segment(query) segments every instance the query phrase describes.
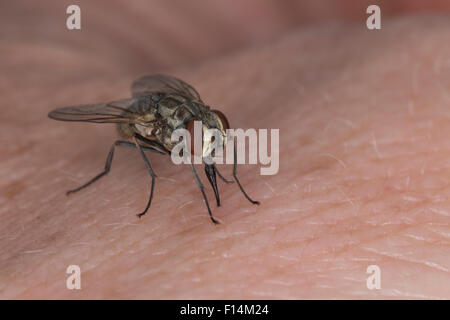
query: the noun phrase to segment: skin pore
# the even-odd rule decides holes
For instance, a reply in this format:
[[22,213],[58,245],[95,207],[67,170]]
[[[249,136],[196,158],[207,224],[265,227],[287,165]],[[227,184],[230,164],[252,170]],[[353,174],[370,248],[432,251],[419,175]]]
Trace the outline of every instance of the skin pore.
[[[0,181],[0,298],[121,298],[184,299],[417,298],[450,298],[450,216],[450,112],[450,23],[448,17],[425,16],[385,20],[382,30],[373,32],[354,24],[320,24],[292,32],[268,45],[244,49],[232,54],[169,72],[194,86],[207,104],[224,112],[233,128],[280,128],[280,168],[277,175],[259,176],[259,166],[239,165],[238,173],[240,180],[251,197],[262,202],[260,206],[251,205],[240,192],[237,185],[218,182],[223,206],[217,208],[202,169],[198,167],[214,214],[223,224],[215,225],[210,221],[200,193],[188,166],[174,166],[166,156],[147,154],[157,175],[154,198],[149,212],[140,219],[135,216],[146,204],[151,179],[137,150],[117,147],[110,174],[83,191],[66,197],[65,191],[84,183],[102,170],[110,147],[117,137],[114,126],[55,122],[46,117],[49,110],[58,106],[106,101],[129,96],[129,83],[141,74],[134,72],[113,76],[92,60],[92,73],[79,78],[63,77],[62,64],[44,73],[23,78],[12,74],[8,82],[2,82]],[[67,290],[68,265],[79,265],[82,273],[82,290]],[[381,290],[369,290],[366,285],[369,265],[377,265],[381,271]],[[230,179],[232,166],[220,166],[221,173]]]

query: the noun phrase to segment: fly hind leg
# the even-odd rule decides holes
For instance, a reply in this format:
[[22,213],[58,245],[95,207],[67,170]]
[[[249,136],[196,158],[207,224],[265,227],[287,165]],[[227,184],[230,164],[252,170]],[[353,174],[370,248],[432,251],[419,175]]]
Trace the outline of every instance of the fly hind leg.
[[116,146],[122,146],[134,149],[138,149],[152,178],[152,183],[151,187],[150,196],[145,210],[137,215],[139,217],[143,216],[147,212],[150,207],[152,201],[155,181],[156,176],[147,158],[143,152],[149,152],[162,153],[162,152],[150,146],[148,147],[139,145],[136,140],[132,143],[128,141],[117,140],[112,146],[109,152],[106,160],[105,167],[104,171],[100,173],[86,183],[79,187],[71,190],[67,191],[67,195],[74,193],[90,185],[102,177],[108,174],[110,170]]
[[[117,146],[123,146],[136,149],[137,148],[135,144],[128,141],[118,140],[112,145],[112,146],[108,154],[105,165],[104,171],[100,173],[86,183],[74,189],[70,190],[65,193],[68,195],[77,192],[85,188],[109,173],[111,166],[114,154],[115,148]],[[143,147],[141,148],[145,151],[153,152],[157,152],[159,151],[152,149],[154,148],[147,147]]]
[[105,165],[104,171],[100,173],[86,183],[74,189],[68,190],[66,193],[66,195],[77,192],[85,188],[104,176],[107,175],[110,170],[112,161],[113,159],[115,147],[119,141],[116,141],[112,146],[108,154]]

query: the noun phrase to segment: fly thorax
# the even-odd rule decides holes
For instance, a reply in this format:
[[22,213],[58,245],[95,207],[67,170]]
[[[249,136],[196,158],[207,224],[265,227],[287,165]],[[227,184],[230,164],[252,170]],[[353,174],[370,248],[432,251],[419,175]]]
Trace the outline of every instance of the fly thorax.
[[150,137],[155,136],[158,134],[158,130],[159,129],[155,128],[154,123],[149,123],[145,125],[139,124],[135,124],[136,131],[142,136],[145,137]]

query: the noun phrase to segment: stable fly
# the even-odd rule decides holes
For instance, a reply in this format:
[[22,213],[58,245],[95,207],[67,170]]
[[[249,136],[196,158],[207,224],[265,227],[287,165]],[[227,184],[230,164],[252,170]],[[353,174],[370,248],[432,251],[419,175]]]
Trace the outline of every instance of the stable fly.
[[[54,120],[99,123],[115,123],[122,139],[114,142],[107,156],[104,170],[84,184],[66,192],[70,194],[76,192],[90,185],[108,173],[112,163],[115,147],[120,146],[137,149],[141,156],[152,179],[149,198],[145,209],[136,215],[141,218],[149,209],[152,201],[155,184],[156,175],[145,152],[151,152],[169,156],[176,143],[171,140],[172,131],[183,127],[192,134],[194,121],[201,121],[203,129],[218,129],[226,139],[226,131],[229,127],[229,122],[223,113],[217,110],[212,110],[201,99],[197,91],[187,83],[174,77],[162,75],[152,75],[143,77],[133,82],[131,89],[132,93],[132,98],[125,99],[104,103],[56,108],[47,115]],[[214,163],[210,164],[205,163],[205,173],[213,189],[218,207],[221,204],[216,179],[216,173],[224,182],[234,182],[224,178],[217,169]],[[192,162],[191,167],[196,182],[201,192],[210,217],[215,224],[219,223],[213,216],[204,189]],[[233,140],[234,146],[233,177],[245,197],[253,204],[260,204],[247,195],[237,177],[236,145]],[[203,140],[203,144],[211,142]]]

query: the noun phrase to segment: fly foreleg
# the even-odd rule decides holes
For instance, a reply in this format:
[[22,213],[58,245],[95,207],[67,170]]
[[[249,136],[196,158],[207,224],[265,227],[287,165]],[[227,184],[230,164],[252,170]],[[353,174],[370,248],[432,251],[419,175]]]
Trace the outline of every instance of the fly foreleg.
[[247,194],[240,183],[237,177],[237,150],[235,141],[233,142],[234,150],[234,155],[233,172],[233,176],[239,187],[241,191],[247,199],[247,200],[253,204],[259,205],[261,203],[258,201],[252,200]]

